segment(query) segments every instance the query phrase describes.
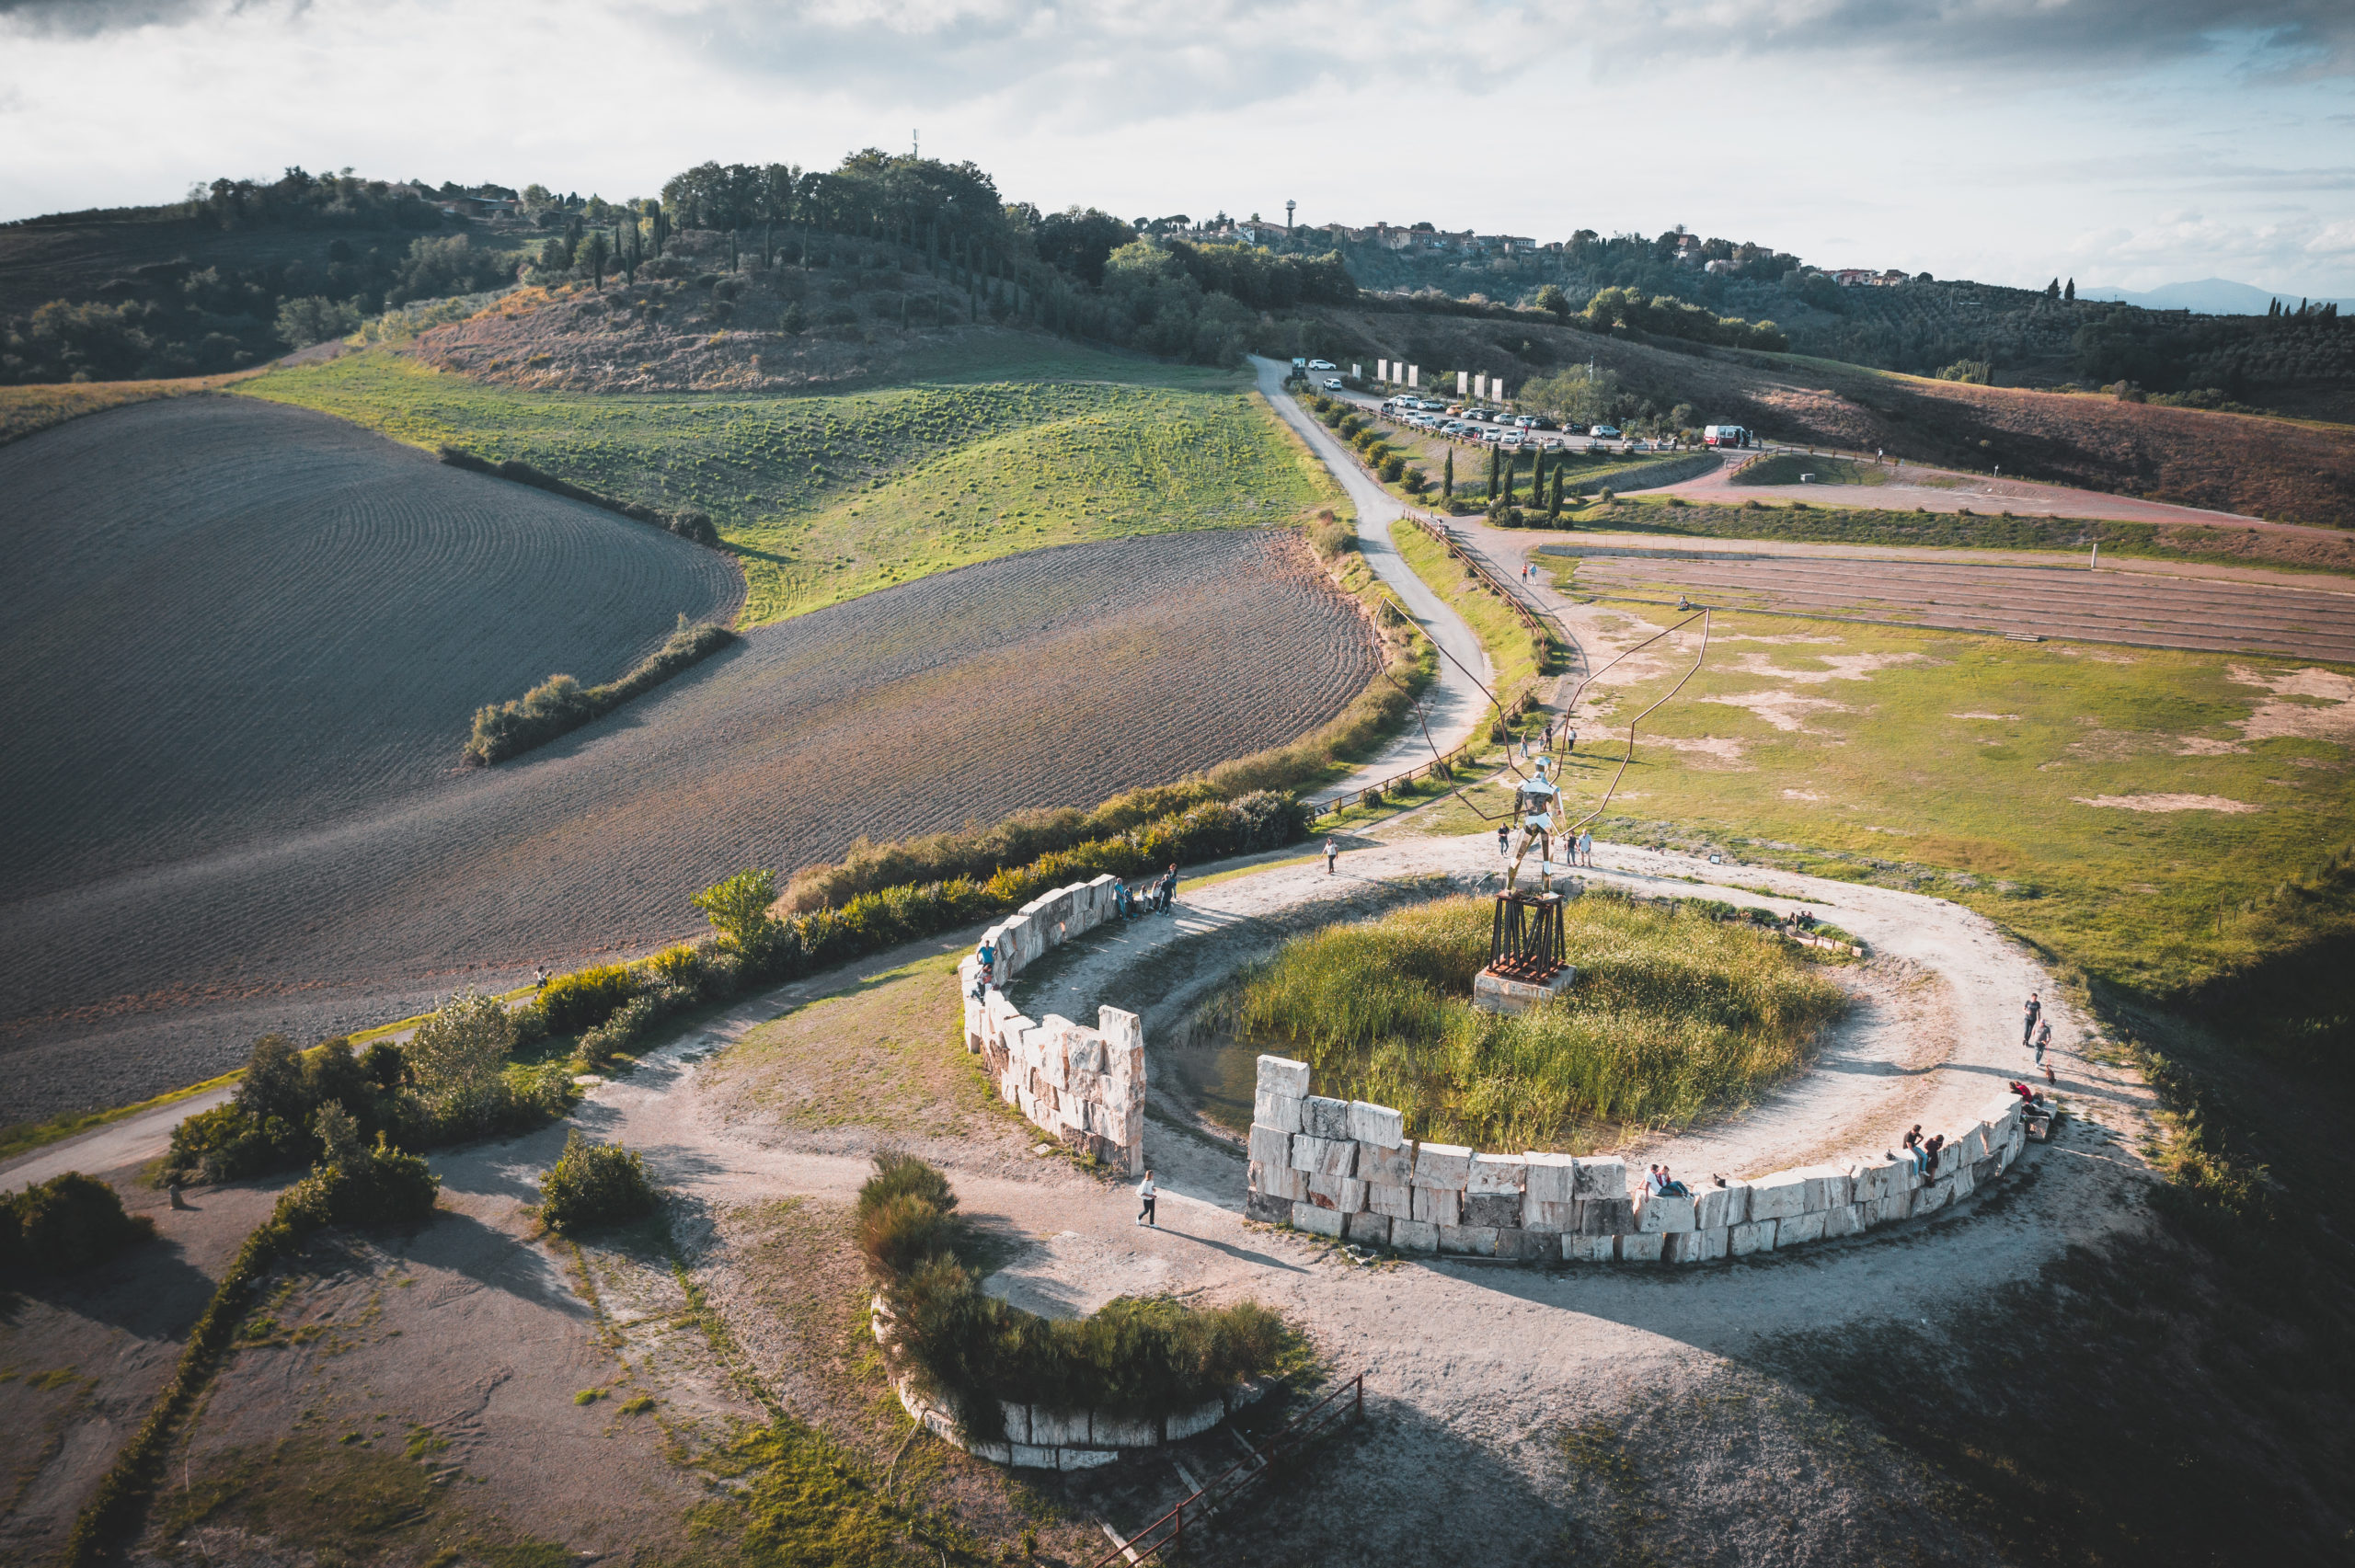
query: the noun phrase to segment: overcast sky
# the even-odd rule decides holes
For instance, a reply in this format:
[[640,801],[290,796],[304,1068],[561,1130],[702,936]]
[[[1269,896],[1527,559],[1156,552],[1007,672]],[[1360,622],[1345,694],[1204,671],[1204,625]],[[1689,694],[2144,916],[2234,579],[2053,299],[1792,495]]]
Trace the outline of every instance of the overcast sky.
[[866,144],[976,161],[1011,200],[1100,206],[1122,215],[1280,213],[1290,197],[1304,222],[1416,222],[1558,238],[1576,229],[1695,232],[1772,244],[1825,266],[1875,266],[2035,286],[2056,274],[2128,289],[2218,275],[2287,292],[2355,297],[2355,3],[2346,0],[1671,0],[1657,5],[1136,0],[1057,6],[997,0],[570,0],[560,6],[491,0],[0,0],[0,217],[168,200],[217,175],[273,177],[283,166],[638,195],[703,158],[825,166]]

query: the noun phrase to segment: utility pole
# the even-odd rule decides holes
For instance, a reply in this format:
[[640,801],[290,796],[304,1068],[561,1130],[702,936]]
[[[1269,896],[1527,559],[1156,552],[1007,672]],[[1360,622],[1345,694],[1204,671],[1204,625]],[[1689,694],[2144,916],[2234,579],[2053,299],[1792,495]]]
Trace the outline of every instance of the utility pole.
[[912,159],[920,157],[920,128],[912,130]]
[[1288,199],[1285,204],[1287,218],[1286,230],[1289,236],[1292,231],[1292,216],[1297,204],[1295,200]]

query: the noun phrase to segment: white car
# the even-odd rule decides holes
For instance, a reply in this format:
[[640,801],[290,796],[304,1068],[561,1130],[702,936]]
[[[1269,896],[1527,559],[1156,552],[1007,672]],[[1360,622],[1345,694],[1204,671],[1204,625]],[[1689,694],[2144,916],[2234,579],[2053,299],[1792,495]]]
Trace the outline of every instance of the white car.
[[1320,359],[1314,359],[1309,361],[1306,368],[1312,371],[1322,372],[1330,372],[1336,370],[1337,366],[1333,363]]
[[1341,378],[1336,377],[1328,377],[1322,383],[1324,390],[1338,392],[1345,390],[1344,383]]
[[1605,425],[1597,425],[1591,428],[1588,432],[1591,439],[1603,440],[1621,440],[1621,432],[1617,428]]

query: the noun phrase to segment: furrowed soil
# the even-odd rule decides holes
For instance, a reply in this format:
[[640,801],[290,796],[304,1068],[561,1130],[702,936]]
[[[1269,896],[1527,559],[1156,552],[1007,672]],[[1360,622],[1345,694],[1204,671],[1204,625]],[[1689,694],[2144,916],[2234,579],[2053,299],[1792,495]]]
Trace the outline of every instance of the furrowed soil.
[[1590,361],[1618,373],[1624,390],[1651,401],[1663,414],[1679,402],[1694,405],[1696,422],[1740,423],[1778,441],[1824,444],[1867,454],[1884,449],[1915,462],[2054,481],[2218,510],[2329,526],[2355,526],[2355,428],[2121,402],[2108,396],[1985,387],[1896,374],[1826,360],[1648,344],[1532,323],[1397,312],[1328,312],[1335,334],[1327,355],[1339,361],[1400,358],[1422,367],[1428,380],[1442,367],[1505,374],[1516,393],[1528,382]]
[[15,902],[310,829],[431,789],[455,767],[472,713],[564,670],[589,682],[614,678],[660,645],[680,616],[725,622],[741,601],[741,582],[725,557],[599,509],[445,467],[343,422],[253,400],[196,395],[98,414],[0,450],[0,492],[10,496],[11,585],[0,610],[0,902]]
[[513,984],[532,968],[649,949],[700,929],[691,895],[747,864],[789,868],[839,855],[857,837],[892,838],[993,820],[1023,807],[1087,804],[1316,729],[1354,698],[1379,668],[1373,633],[1288,534],[1218,530],[1038,551],[907,585],[764,628],[626,708],[513,762],[442,780],[433,788],[313,830],[102,878],[0,906],[0,1049],[7,1064],[0,1120],[130,1100],[225,1070],[267,1029],[312,1038],[408,1015],[464,983]]

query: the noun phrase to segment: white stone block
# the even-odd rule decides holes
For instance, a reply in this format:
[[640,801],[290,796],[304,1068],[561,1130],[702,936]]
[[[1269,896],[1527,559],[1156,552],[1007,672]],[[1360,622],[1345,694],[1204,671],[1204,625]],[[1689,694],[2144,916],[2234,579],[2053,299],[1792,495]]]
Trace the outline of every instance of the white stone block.
[[1420,1219],[1394,1219],[1391,1230],[1391,1244],[1397,1251],[1429,1253],[1436,1251],[1439,1238],[1439,1226]]
[[1247,1157],[1252,1161],[1269,1165],[1289,1164],[1291,1139],[1289,1134],[1275,1127],[1254,1123],[1248,1130]]
[[1639,1234],[1661,1234],[1690,1231],[1695,1229],[1695,1200],[1691,1197],[1651,1195],[1644,1195],[1638,1197],[1636,1230]]
[[1770,1219],[1737,1224],[1729,1229],[1729,1256],[1740,1256],[1775,1250],[1778,1220]]
[[1798,1168],[1806,1179],[1806,1207],[1809,1211],[1818,1211],[1852,1201],[1852,1185],[1844,1169],[1830,1165],[1819,1164]]
[[1821,1240],[1825,1233],[1827,1210],[1817,1209],[1778,1220],[1777,1247],[1782,1248]]
[[1409,1219],[1413,1218],[1412,1189],[1407,1185],[1369,1183],[1366,1188],[1366,1207],[1372,1212],[1387,1216],[1395,1219]]
[[1824,1234],[1826,1240],[1862,1233],[1865,1227],[1861,1212],[1863,1206],[1852,1203],[1834,1207],[1825,1211]]
[[1317,1154],[1317,1169],[1320,1173],[1331,1176],[1355,1176],[1358,1144],[1351,1140],[1344,1139],[1320,1140]]
[[1620,1261],[1631,1263],[1658,1263],[1663,1260],[1666,1237],[1660,1234],[1627,1234],[1616,1238]]
[[1975,1189],[1976,1185],[1972,1167],[1969,1164],[1959,1166],[1954,1175],[1950,1178],[1951,1196],[1949,1201],[1958,1202],[1970,1196]]
[[1213,1398],[1193,1411],[1172,1413],[1166,1418],[1165,1425],[1167,1441],[1174,1443],[1191,1437],[1217,1425],[1225,1415],[1224,1400]]
[[1338,1141],[1351,1140],[1349,1113],[1349,1102],[1326,1096],[1310,1095],[1304,1098],[1302,1104],[1304,1131],[1320,1139]]
[[1682,1264],[1702,1263],[1722,1259],[1728,1255],[1729,1228],[1710,1228],[1678,1233],[1670,1237],[1664,1255],[1667,1261]]
[[1893,1223],[1908,1219],[1913,1212],[1918,1191],[1914,1189],[1890,1191],[1879,1200],[1881,1223]]
[[1952,1187],[1949,1181],[1929,1183],[1913,1194],[1912,1215],[1917,1219],[1934,1213],[1946,1207],[1952,1196]]
[[1106,1043],[1100,1033],[1075,1025],[1069,1037],[1068,1057],[1070,1070],[1074,1075],[1085,1074],[1102,1075],[1106,1070]]
[[1568,1154],[1531,1151],[1522,1155],[1525,1172],[1525,1195],[1531,1201],[1546,1204],[1568,1204],[1575,1200],[1575,1159]]
[[1423,1142],[1417,1146],[1412,1185],[1421,1187],[1463,1189],[1468,1177],[1472,1151],[1468,1147]]
[[1411,1149],[1401,1147],[1384,1147],[1359,1142],[1357,1173],[1362,1179],[1403,1187],[1411,1184],[1414,1162]]
[[1790,1170],[1752,1179],[1748,1185],[1750,1196],[1750,1217],[1752,1220],[1778,1219],[1806,1212],[1808,1179],[1805,1170]]
[[1058,1468],[1058,1451],[1054,1448],[1025,1444],[1011,1444],[1009,1462],[1014,1467],[1054,1470]]
[[1366,1207],[1367,1185],[1357,1178],[1327,1175],[1320,1173],[1309,1175],[1307,1179],[1309,1196],[1312,1201],[1327,1202],[1345,1214],[1359,1211]]
[[1565,1261],[1575,1263],[1598,1263],[1614,1261],[1616,1257],[1618,1238],[1614,1235],[1594,1236],[1565,1234],[1561,1240]]
[[1496,1256],[1498,1233],[1495,1227],[1442,1226],[1439,1230],[1439,1250],[1443,1253],[1479,1256]]
[[1343,1216],[1338,1209],[1326,1209],[1307,1202],[1295,1202],[1292,1211],[1292,1222],[1296,1230],[1338,1240],[1342,1234]]
[[1308,1174],[1287,1166],[1261,1167],[1257,1190],[1270,1196],[1291,1201],[1301,1201],[1308,1198]]
[[1054,1411],[1033,1405],[1030,1411],[1030,1441],[1037,1446],[1060,1447],[1074,1445],[1085,1446],[1090,1442],[1091,1421],[1087,1410]]
[[1575,1231],[1578,1228],[1578,1205],[1574,1202],[1552,1202],[1539,1201],[1523,1196],[1523,1225],[1530,1229],[1554,1232]]
[[1392,1220],[1389,1215],[1366,1211],[1350,1213],[1345,1219],[1345,1235],[1349,1241],[1370,1246],[1385,1246],[1389,1243]]
[[[1694,1199],[1696,1230],[1722,1229],[1747,1218],[1746,1189],[1737,1186],[1720,1187],[1706,1185],[1698,1189]],[[1736,1198],[1741,1196],[1741,1212],[1736,1214]]]
[[1290,1147],[1290,1162],[1294,1169],[1309,1172],[1316,1172],[1323,1168],[1327,1145],[1326,1140],[1304,1133],[1292,1137]]
[[1453,1228],[1461,1223],[1463,1194],[1454,1188],[1418,1186],[1410,1187],[1413,1219]]
[[1262,1091],[1255,1095],[1254,1122],[1277,1128],[1288,1134],[1304,1131],[1300,1103],[1296,1097]]
[[1120,1457],[1119,1450],[1112,1448],[1063,1448],[1057,1450],[1058,1469],[1066,1472],[1097,1468],[1115,1462]]
[[1475,1153],[1470,1159],[1465,1185],[1466,1196],[1496,1196],[1521,1194],[1525,1179],[1525,1167],[1520,1156]]
[[1619,1199],[1628,1196],[1626,1162],[1618,1158],[1580,1158],[1577,1161],[1574,1178],[1575,1195],[1578,1199],[1598,1198]]
[[1933,1182],[1946,1180],[1962,1163],[1960,1145],[1950,1141],[1942,1146],[1929,1173],[1928,1179]]
[[1092,1418],[1093,1445],[1099,1448],[1134,1448],[1158,1446],[1161,1441],[1160,1422],[1149,1417],[1120,1419],[1098,1411]]
[[1257,1060],[1257,1088],[1259,1093],[1280,1093],[1297,1100],[1307,1096],[1310,1070],[1306,1062],[1263,1054]]
[[1011,1443],[1028,1444],[1030,1440],[1029,1410],[1027,1405],[1000,1401],[1006,1440]]
[[1359,1142],[1384,1149],[1397,1149],[1403,1142],[1403,1116],[1399,1110],[1360,1101],[1349,1102],[1349,1117],[1350,1136]]

